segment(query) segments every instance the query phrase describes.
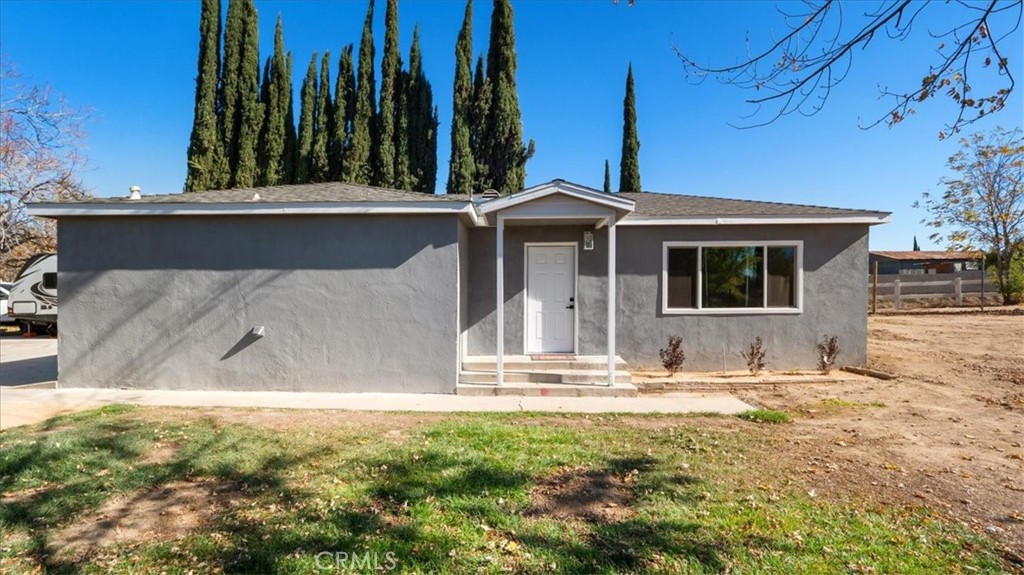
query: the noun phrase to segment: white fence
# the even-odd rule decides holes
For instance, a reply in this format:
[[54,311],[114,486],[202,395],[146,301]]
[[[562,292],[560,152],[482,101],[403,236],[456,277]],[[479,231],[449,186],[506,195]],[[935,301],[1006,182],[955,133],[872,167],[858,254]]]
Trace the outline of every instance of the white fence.
[[878,275],[876,290],[872,278],[869,277],[869,292],[877,301],[893,301],[897,310],[905,300],[926,299],[952,299],[956,306],[962,305],[964,296],[980,296],[984,293],[993,294],[995,286],[985,279],[982,271],[966,271],[957,273],[937,274],[892,274]]

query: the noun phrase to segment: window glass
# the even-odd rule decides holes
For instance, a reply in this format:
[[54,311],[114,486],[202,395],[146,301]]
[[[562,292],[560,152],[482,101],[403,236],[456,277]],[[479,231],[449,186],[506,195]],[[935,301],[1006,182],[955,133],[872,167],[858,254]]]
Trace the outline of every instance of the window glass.
[[53,272],[48,272],[43,274],[42,281],[42,288],[50,290],[57,289],[57,273]]
[[697,308],[696,298],[697,292],[697,248],[668,248],[667,299],[669,308]]
[[707,247],[702,250],[703,258],[703,308],[755,308],[764,307],[764,248],[760,246],[753,247]]
[[767,247],[768,293],[768,307],[796,307],[796,248],[792,246]]

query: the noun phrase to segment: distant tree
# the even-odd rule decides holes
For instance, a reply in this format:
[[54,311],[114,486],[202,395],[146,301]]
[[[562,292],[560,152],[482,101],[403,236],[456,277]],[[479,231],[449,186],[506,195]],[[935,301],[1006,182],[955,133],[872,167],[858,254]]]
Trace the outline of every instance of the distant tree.
[[370,0],[363,29],[358,58],[358,81],[349,156],[345,168],[344,181],[359,184],[369,184],[373,179],[373,172],[371,162],[371,151],[375,143],[375,130],[374,126],[375,108],[374,45],[372,31],[374,1]]
[[453,114],[451,130],[451,150],[448,179],[446,189],[448,194],[471,194],[473,190],[475,166],[474,152],[472,146],[472,130],[474,110],[473,66],[472,59],[472,0],[467,0],[463,23],[458,36],[455,49],[456,63],[453,97]]
[[437,141],[438,125],[437,110],[433,103],[432,87],[423,70],[418,27],[414,31],[412,44],[409,57],[410,66],[404,91],[406,95],[404,109],[408,118],[406,144],[405,150],[408,158],[411,186],[405,189],[431,194],[435,192],[437,177]]
[[354,47],[350,44],[344,47],[339,62],[338,74],[335,85],[334,116],[331,150],[331,172],[333,180],[342,180],[349,151],[349,145],[355,108],[355,74],[352,56]]
[[0,58],[0,150],[0,278],[12,280],[24,261],[36,253],[56,250],[56,222],[34,218],[27,213],[25,203],[57,201],[87,197],[87,193],[78,175],[86,162],[80,153],[85,137],[81,126],[87,115],[85,111],[73,108],[62,98],[52,100],[50,88],[25,85],[11,63]]
[[374,184],[385,187],[395,187],[395,167],[396,157],[395,142],[396,138],[395,127],[398,109],[398,86],[402,69],[402,65],[398,42],[398,23],[397,0],[387,0],[385,19],[385,33],[384,50],[381,67],[381,85],[377,119],[377,131],[373,150]]
[[492,99],[490,82],[487,78],[483,54],[477,60],[474,74],[471,124],[470,128],[471,138],[470,142],[474,160],[473,190],[483,191],[492,188],[492,179],[488,164],[490,150],[488,138],[489,130],[489,113]]
[[316,66],[318,54],[314,52],[311,58],[304,81],[301,87],[300,95],[301,103],[298,136],[298,149],[296,167],[295,183],[309,183],[312,179],[313,150],[316,125],[316,113],[317,83]]
[[[891,102],[889,109],[864,127],[868,128],[883,123],[893,127],[915,113],[917,107],[939,95],[950,98],[958,110],[954,119],[938,132],[941,140],[985,116],[1002,110],[1015,85],[1013,69],[999,46],[1007,41],[1020,43],[1019,36],[1013,39],[1022,19],[1022,0],[938,3],[885,0],[879,6],[863,11],[860,4],[846,12],[841,2],[815,0],[805,3],[806,9],[794,13],[779,11],[790,31],[767,42],[765,48],[751,50],[738,63],[722,66],[698,63],[698,58],[674,47],[688,75],[700,80],[712,75],[724,83],[755,91],[755,95],[746,102],[773,110],[765,121],[753,125],[763,125],[795,112],[807,115],[820,111],[832,92],[848,75],[855,53],[889,41],[904,41],[916,32],[930,34],[937,44],[934,58],[922,72],[920,82],[910,81],[910,89],[893,91],[880,87],[880,95]],[[949,28],[937,31],[925,29],[918,20],[923,12],[942,11]],[[996,87],[987,93],[977,94],[973,88],[984,84],[967,80],[984,74],[993,75]]]
[[259,182],[261,186],[276,185],[287,182],[286,170],[287,125],[292,86],[284,47],[282,19],[279,14],[275,29],[274,52],[268,63],[263,80],[265,94],[263,98],[265,119],[258,149],[258,157],[261,172]]
[[633,71],[630,63],[627,74],[624,103],[624,118],[622,144],[622,150],[620,162],[620,173],[619,192],[642,192],[639,165],[639,151],[640,145],[637,128],[637,118]]
[[1024,247],[1024,130],[1018,127],[1010,131],[998,127],[987,134],[977,133],[961,140],[961,149],[948,159],[947,165],[957,176],[940,181],[945,190],[940,197],[924,192],[923,202],[913,204],[926,210],[930,216],[921,222],[945,232],[936,232],[930,239],[947,242],[950,248],[959,250],[980,248],[995,253],[996,277],[997,284],[1005,304],[1014,303],[1015,296],[1009,276],[1012,263]]
[[220,68],[220,45],[221,21],[220,0],[202,0],[200,22],[200,37],[193,124],[187,156],[188,169],[184,189],[186,193],[221,188],[223,175],[225,171],[223,147],[218,131],[217,93]]
[[494,0],[492,13],[487,65],[487,75],[491,90],[487,129],[485,133],[485,146],[489,176],[493,187],[503,194],[513,193],[524,188],[526,172],[525,165],[534,152],[534,143],[531,139],[528,145],[523,145],[523,130],[516,82],[517,62],[512,8],[510,0]]
[[603,189],[604,193],[612,193],[611,180],[610,167],[609,162],[606,158],[604,168],[604,176]]
[[311,155],[311,181],[316,182],[330,181],[329,148],[330,137],[333,127],[333,106],[331,101],[329,72],[330,62],[330,52],[325,52],[322,58],[319,81],[317,85],[316,105],[314,113],[313,145]]
[[916,236],[914,236],[913,241],[913,251],[920,251],[920,247],[916,238]]

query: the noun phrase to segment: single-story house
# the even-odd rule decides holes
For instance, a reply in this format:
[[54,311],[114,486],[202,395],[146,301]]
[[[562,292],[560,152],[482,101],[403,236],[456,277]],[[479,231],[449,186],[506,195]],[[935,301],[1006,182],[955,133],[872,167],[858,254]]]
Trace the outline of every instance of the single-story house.
[[744,368],[740,353],[758,335],[765,341],[771,369],[813,368],[817,361],[814,345],[826,334],[838,336],[844,364],[864,364],[866,355],[868,233],[870,226],[890,221],[882,212],[644,192],[608,194],[559,179],[506,196],[473,198],[412,193],[340,183],[331,183],[32,204],[29,213],[58,220],[60,244],[58,274],[60,306],[59,384],[66,387],[424,392],[452,393],[471,367],[500,385],[512,377],[511,363],[587,357],[609,385],[624,368],[660,366],[659,351],[673,334],[682,336],[688,370],[712,370]]
[[915,250],[913,251],[870,251],[869,256],[869,270],[874,270],[877,262],[878,274],[925,274],[952,273],[970,270],[977,270],[981,256],[979,252],[960,251],[929,251]]

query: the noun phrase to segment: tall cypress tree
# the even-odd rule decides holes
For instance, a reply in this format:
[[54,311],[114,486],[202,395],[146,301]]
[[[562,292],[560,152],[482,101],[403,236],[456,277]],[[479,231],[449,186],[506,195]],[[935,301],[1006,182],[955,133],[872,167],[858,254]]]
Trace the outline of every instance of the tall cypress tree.
[[287,146],[287,125],[291,94],[291,82],[284,48],[282,19],[279,14],[275,30],[274,53],[270,59],[263,80],[266,90],[264,101],[264,111],[265,121],[258,152],[259,163],[261,170],[260,185],[271,186],[287,182],[286,152]]
[[221,187],[233,187],[232,176],[238,159],[238,137],[241,125],[241,102],[240,73],[245,31],[245,4],[251,0],[229,0],[226,21],[224,29],[224,54],[219,93],[220,101],[218,108],[221,112],[220,123],[220,133],[224,155],[224,171],[219,178]]
[[410,175],[407,189],[430,194],[434,194],[437,177],[437,137],[438,127],[436,110],[433,104],[432,88],[423,71],[418,28],[415,28],[409,58],[410,65],[406,89],[406,113],[408,117],[408,146],[407,151]]
[[218,79],[220,68],[220,35],[221,31],[220,0],[203,0],[201,8],[199,54],[195,96],[194,119],[187,156],[188,170],[184,189],[187,193],[220,188],[224,161],[222,144],[218,131],[217,99]]
[[258,172],[257,177],[257,184],[262,185],[266,176],[266,146],[268,135],[268,126],[270,110],[270,86],[272,75],[271,71],[272,67],[272,57],[267,57],[264,63],[259,93],[259,99],[263,112],[263,114],[256,148]]
[[335,96],[333,108],[334,118],[330,151],[330,164],[332,179],[338,181],[343,179],[345,162],[348,154],[349,140],[351,133],[351,127],[355,106],[355,80],[352,55],[354,47],[350,44],[342,48],[335,88]]
[[374,184],[386,187],[395,187],[396,139],[395,127],[398,109],[398,86],[402,67],[398,43],[398,23],[397,0],[387,0],[385,19],[385,39],[381,73],[381,85],[373,159],[374,169]]
[[316,124],[315,112],[317,93],[317,83],[316,69],[317,53],[313,52],[300,93],[301,103],[298,137],[298,147],[296,165],[295,184],[310,183],[312,176],[312,157]]
[[256,185],[259,171],[257,159],[257,146],[260,132],[263,122],[263,108],[259,98],[260,90],[260,73],[261,63],[259,55],[258,14],[251,0],[244,5],[244,22],[243,43],[239,67],[239,101],[240,121],[236,151],[237,155],[233,173],[232,183],[233,187],[252,187]]
[[489,114],[491,103],[491,86],[486,74],[483,54],[478,57],[475,69],[473,85],[472,110],[470,130],[471,137],[470,142],[473,158],[473,184],[470,189],[480,192],[490,188],[492,184],[491,174],[488,165],[490,150],[487,139],[489,122]]
[[283,166],[283,183],[296,183],[296,167],[298,146],[294,110],[294,96],[292,86],[292,78],[293,60],[291,52],[287,53],[283,84],[286,88],[283,93],[286,94],[285,112],[285,137]]
[[358,61],[358,81],[349,157],[346,163],[344,181],[359,184],[369,184],[373,179],[373,172],[371,162],[371,151],[374,144],[375,90],[374,59],[374,47],[372,31],[374,0],[370,0],[361,38]]
[[534,144],[532,139],[527,147],[523,145],[523,131],[516,84],[516,71],[517,65],[512,7],[509,0],[494,0],[492,13],[487,68],[487,75],[491,88],[491,103],[486,134],[487,163],[493,186],[500,192],[506,194],[513,193],[524,188],[525,180],[525,164],[533,154]]
[[637,129],[637,118],[635,102],[634,79],[631,65],[630,63],[627,74],[624,104],[624,119],[620,173],[619,192],[638,192],[642,191],[641,187],[638,154],[640,146]]
[[609,161],[606,158],[604,166],[604,174],[603,191],[608,194],[612,193],[610,167]]
[[411,158],[413,143],[410,138],[415,136],[410,133],[412,122],[411,118],[410,101],[415,96],[411,92],[414,87],[410,71],[401,70],[400,75],[400,80],[397,85],[398,99],[396,106],[395,139],[394,184],[395,189],[411,191],[415,186],[415,180],[412,173]]
[[456,65],[453,95],[453,114],[451,130],[451,150],[448,179],[446,189],[448,194],[472,194],[474,179],[475,163],[471,140],[473,109],[472,28],[472,0],[467,0],[463,22],[455,47]]
[[314,129],[313,146],[311,154],[311,182],[322,182],[330,180],[329,152],[328,146],[333,125],[333,114],[330,93],[330,83],[329,74],[330,56],[329,52],[325,52],[321,64],[320,77],[317,90],[316,105],[314,113]]

